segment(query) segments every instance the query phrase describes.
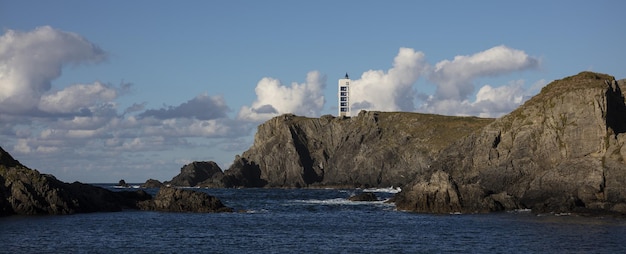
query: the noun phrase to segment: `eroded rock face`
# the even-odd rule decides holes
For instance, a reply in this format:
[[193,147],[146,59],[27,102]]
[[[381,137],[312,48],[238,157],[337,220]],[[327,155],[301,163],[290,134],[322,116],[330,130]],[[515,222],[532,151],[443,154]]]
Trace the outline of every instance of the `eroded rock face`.
[[482,212],[528,208],[536,212],[626,212],[626,145],[626,109],[624,97],[626,88],[623,81],[617,82],[611,76],[588,72],[584,72],[577,75],[553,82],[518,109],[446,148],[433,163],[430,172],[420,176],[403,188],[396,198],[397,208],[411,211],[443,213],[452,212]]
[[170,181],[164,183],[167,185],[183,187],[194,187],[199,185],[199,184],[212,178],[216,178],[221,179],[223,173],[221,169],[217,163],[210,161],[197,161],[186,165],[181,168],[181,172]]
[[219,199],[206,193],[190,190],[182,189],[178,189],[170,187],[164,187],[159,190],[154,199],[145,201],[139,203],[139,207],[143,210],[149,210],[171,212],[192,212],[201,213],[224,212],[232,212],[232,209],[225,206],[223,204]]
[[70,184],[59,181],[52,175],[41,174],[36,170],[32,170],[24,166],[0,148],[0,216],[19,214],[24,215],[40,215],[51,214],[55,215],[92,212],[119,211],[125,208],[136,209],[136,202],[152,198],[146,192],[112,192],[102,188],[77,182]]
[[276,117],[260,125],[256,134],[253,146],[236,159],[232,166],[225,171],[224,182],[228,187],[387,187],[403,185],[428,168],[437,153],[454,141],[492,122],[494,120],[471,117],[455,117],[413,113],[393,112],[362,112],[357,116],[352,118],[325,116],[318,118],[306,118],[289,114]]

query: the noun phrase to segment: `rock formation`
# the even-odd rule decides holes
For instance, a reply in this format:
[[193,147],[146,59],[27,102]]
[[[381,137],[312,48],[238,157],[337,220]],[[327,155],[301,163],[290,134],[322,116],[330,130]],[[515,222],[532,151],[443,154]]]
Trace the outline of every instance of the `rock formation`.
[[362,192],[362,193],[349,197],[348,200],[353,201],[378,201],[378,197],[373,193],[371,192]]
[[[52,175],[41,174],[36,170],[32,170],[24,166],[0,147],[0,216],[15,215],[43,215],[50,214],[55,215],[94,212],[105,212],[120,211],[124,209],[142,209],[146,210],[204,212],[211,211],[215,212],[228,211],[217,198],[189,190],[164,191],[159,193],[158,198],[153,201],[151,196],[142,190],[136,191],[123,191],[115,192],[95,186],[77,182],[70,184],[59,181]],[[168,202],[173,205],[162,205]]]
[[129,184],[128,185],[124,179],[122,179],[118,182],[117,186],[120,187],[128,188],[131,187]]
[[143,210],[148,210],[172,212],[195,212],[200,213],[223,212],[232,212],[233,210],[223,205],[221,201],[215,197],[211,196],[207,193],[168,187],[164,187],[159,190],[154,199],[145,201],[139,203],[139,207]]
[[454,141],[492,122],[494,120],[472,117],[458,117],[413,113],[393,112],[368,112],[362,111],[358,116],[350,118],[342,117],[337,118],[327,115],[320,118],[307,118],[288,114],[276,117],[260,125],[256,134],[253,146],[236,159],[221,181],[227,187],[381,187],[400,186],[412,180],[419,174],[428,168],[437,153]]
[[70,184],[59,181],[52,175],[41,174],[36,170],[29,169],[14,159],[0,147],[0,216],[17,214],[26,215],[51,214],[67,214],[104,211],[119,211],[125,208],[136,209],[136,201],[148,199],[152,197],[144,192],[112,192],[102,188],[77,182]]
[[201,183],[206,181],[205,185],[209,185],[212,178],[221,179],[223,174],[222,170],[215,162],[211,161],[198,161],[185,165],[181,168],[181,172],[170,181],[163,184],[167,185],[183,187],[193,187],[197,186]]
[[164,186],[164,184],[158,180],[154,179],[149,179],[143,184],[139,186],[142,188],[160,188]]
[[535,212],[577,212],[584,213],[607,212],[626,213],[626,108],[625,104],[626,86],[623,80],[618,82],[611,76],[588,72],[583,73],[552,82],[518,109],[460,140],[443,150],[432,164],[428,172],[418,175],[414,181],[404,187],[395,199],[398,209],[420,212],[439,213],[459,212],[468,213],[530,208]]

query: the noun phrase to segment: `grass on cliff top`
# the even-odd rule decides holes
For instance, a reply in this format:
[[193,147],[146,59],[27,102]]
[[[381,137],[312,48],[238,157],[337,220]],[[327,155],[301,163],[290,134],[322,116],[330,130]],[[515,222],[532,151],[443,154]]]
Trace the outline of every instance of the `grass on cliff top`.
[[604,89],[607,87],[604,81],[612,81],[616,79],[614,77],[606,74],[597,73],[585,71],[573,76],[571,76],[558,80],[554,81],[542,88],[541,92],[529,100],[528,102],[533,102],[544,101],[559,95],[566,92],[582,89],[591,89],[595,88]]
[[430,114],[406,112],[370,112],[378,115],[378,124],[384,130],[383,137],[392,140],[399,138],[397,135],[415,140],[423,141],[415,143],[417,146],[422,147],[433,152],[439,151],[453,143],[455,141],[470,134],[494,121],[494,119],[490,118],[450,116]]
[[[357,124],[358,121],[351,121],[349,120],[356,120],[361,117],[366,118],[376,114],[378,125],[383,131],[383,138],[387,138],[390,142],[397,139],[406,137],[415,140],[421,140],[420,146],[428,146],[428,150],[438,151],[446,147],[455,141],[487,125],[495,120],[491,118],[468,117],[452,116],[407,112],[388,112],[371,111],[367,112],[362,112],[357,115],[350,118],[334,117],[330,115],[321,116],[319,120],[335,121],[348,121],[352,124]],[[278,117],[293,123],[301,123],[306,121],[310,121],[317,118],[312,118],[288,114]],[[355,129],[359,126],[353,126]]]
[[612,81],[616,79],[614,77],[606,74],[597,73],[585,71],[573,76],[571,76],[558,80],[553,81],[541,89],[540,93],[536,95],[505,117],[517,117],[522,115],[526,108],[536,105],[541,105],[553,98],[567,92],[585,89],[607,89],[606,81]]

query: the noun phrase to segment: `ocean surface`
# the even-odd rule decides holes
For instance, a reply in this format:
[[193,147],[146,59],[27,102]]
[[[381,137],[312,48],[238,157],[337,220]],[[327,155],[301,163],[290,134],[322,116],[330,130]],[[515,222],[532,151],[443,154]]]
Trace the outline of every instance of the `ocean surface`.
[[[0,218],[0,253],[626,253],[626,219],[615,218],[544,215],[536,215],[526,211],[485,214],[457,214],[443,215],[419,214],[397,211],[393,204],[383,203],[397,190],[389,189],[370,190],[302,189],[196,189],[218,197],[228,206],[240,211],[235,213],[198,214],[131,211],[53,216],[19,216]],[[382,200],[378,202],[351,202],[346,198],[363,191],[372,191]],[[101,185],[113,189],[112,185]]]

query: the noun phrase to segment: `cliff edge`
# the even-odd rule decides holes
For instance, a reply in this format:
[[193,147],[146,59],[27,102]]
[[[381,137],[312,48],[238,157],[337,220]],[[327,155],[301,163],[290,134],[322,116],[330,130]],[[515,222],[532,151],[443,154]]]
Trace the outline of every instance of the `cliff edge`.
[[371,112],[361,111],[356,117],[334,117],[327,115],[320,118],[309,118],[286,114],[269,120],[258,127],[253,146],[235,159],[233,165],[226,171],[222,181],[226,187],[386,187],[405,185],[427,169],[440,150],[448,146],[453,142],[490,123],[493,119],[470,117],[459,117],[400,112]]
[[540,93],[512,112],[444,149],[428,171],[419,175],[396,196],[397,209],[419,212],[438,213],[460,212],[467,213],[520,209],[531,209],[535,212],[626,213],[626,108],[625,104],[626,88],[624,80],[617,81],[612,76],[589,72],[583,72],[577,75],[554,81],[542,89]]

